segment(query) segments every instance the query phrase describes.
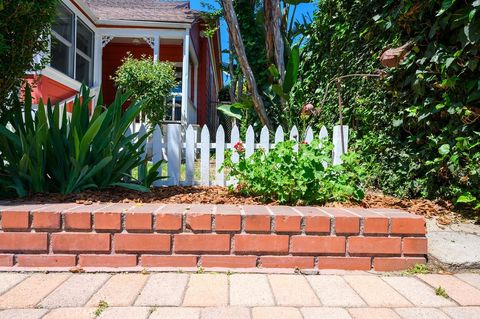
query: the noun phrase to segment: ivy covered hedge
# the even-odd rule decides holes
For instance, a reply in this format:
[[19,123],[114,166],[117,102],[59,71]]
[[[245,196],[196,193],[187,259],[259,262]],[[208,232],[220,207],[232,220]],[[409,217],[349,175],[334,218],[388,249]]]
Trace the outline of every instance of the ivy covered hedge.
[[335,85],[330,86],[325,105],[321,106],[327,82],[338,76],[355,73],[374,73],[383,68],[378,59],[385,48],[397,48],[410,42],[410,51],[397,67],[385,69],[385,76],[380,78],[350,78],[342,81],[342,95],[345,104],[344,119],[358,134],[352,138],[356,151],[360,153],[368,169],[370,185],[394,195],[406,197],[447,198],[465,208],[480,208],[480,1],[430,0],[322,0],[308,31],[309,41],[303,52],[301,71],[301,80],[296,88],[295,99],[312,103],[318,108],[317,123],[338,123],[338,103]]

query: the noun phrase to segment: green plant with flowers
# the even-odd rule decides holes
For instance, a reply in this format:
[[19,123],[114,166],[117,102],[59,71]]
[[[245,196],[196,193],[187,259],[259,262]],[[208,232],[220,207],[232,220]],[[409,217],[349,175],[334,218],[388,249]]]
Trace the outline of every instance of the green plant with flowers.
[[[347,153],[342,157],[343,163],[339,165],[332,165],[332,144],[324,140],[315,140],[310,143],[303,142],[298,144],[292,140],[279,143],[269,152],[258,148],[251,156],[246,157],[244,145],[240,142],[236,143],[233,150],[226,150],[225,161],[222,167],[228,172],[228,177],[237,180],[236,186],[230,186],[231,191],[235,191],[245,196],[251,196],[260,197],[264,202],[276,201],[282,204],[294,204],[298,205],[317,204],[324,204],[328,202],[360,201],[364,198],[363,180],[365,180],[365,172],[359,164],[359,159],[356,153]],[[232,160],[234,154],[238,154],[238,163]]]

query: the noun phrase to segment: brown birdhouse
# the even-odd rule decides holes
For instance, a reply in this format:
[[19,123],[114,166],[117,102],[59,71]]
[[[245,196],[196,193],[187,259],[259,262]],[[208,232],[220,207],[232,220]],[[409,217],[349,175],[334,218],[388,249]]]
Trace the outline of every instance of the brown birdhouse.
[[404,61],[410,50],[413,44],[412,42],[407,42],[407,43],[401,46],[396,48],[384,49],[380,57],[380,61],[383,66],[386,67],[392,68],[393,67],[397,67],[400,63]]

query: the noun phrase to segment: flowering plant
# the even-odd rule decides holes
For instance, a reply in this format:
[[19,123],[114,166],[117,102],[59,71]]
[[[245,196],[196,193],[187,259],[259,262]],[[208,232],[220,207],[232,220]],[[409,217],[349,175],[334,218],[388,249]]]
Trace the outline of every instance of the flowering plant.
[[[313,140],[310,144],[305,141],[298,144],[298,149],[295,141],[289,141],[278,143],[275,148],[269,151],[258,149],[247,159],[243,145],[240,141],[234,145],[234,150],[227,150],[225,156],[225,161],[222,168],[226,168],[227,173],[230,178],[234,178],[237,182],[236,187],[231,187],[232,191],[236,191],[246,196],[258,196],[265,201],[277,201],[283,204],[323,204],[327,202],[352,200],[359,201],[364,197],[362,182],[365,178],[364,170],[358,165],[359,159],[355,153],[349,153],[343,156],[343,165],[332,165],[332,145],[326,141]],[[238,154],[239,160],[234,163],[231,158],[235,150]]]

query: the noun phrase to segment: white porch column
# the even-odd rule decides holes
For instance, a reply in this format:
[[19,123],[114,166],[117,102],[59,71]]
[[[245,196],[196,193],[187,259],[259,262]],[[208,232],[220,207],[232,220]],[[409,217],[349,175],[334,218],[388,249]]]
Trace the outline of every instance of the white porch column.
[[194,67],[194,103],[196,109],[198,107],[197,103],[198,99],[198,62],[197,62]]
[[154,62],[158,62],[160,57],[160,38],[157,34],[155,37],[154,35],[153,52],[153,58]]
[[188,124],[188,103],[189,81],[189,50],[190,40],[189,27],[185,31],[183,42],[183,52],[182,75],[182,103],[181,107],[182,111],[182,124]]
[[93,86],[98,88],[101,84],[102,78],[102,58],[103,52],[102,35],[98,34],[95,35],[94,54],[94,71]]

